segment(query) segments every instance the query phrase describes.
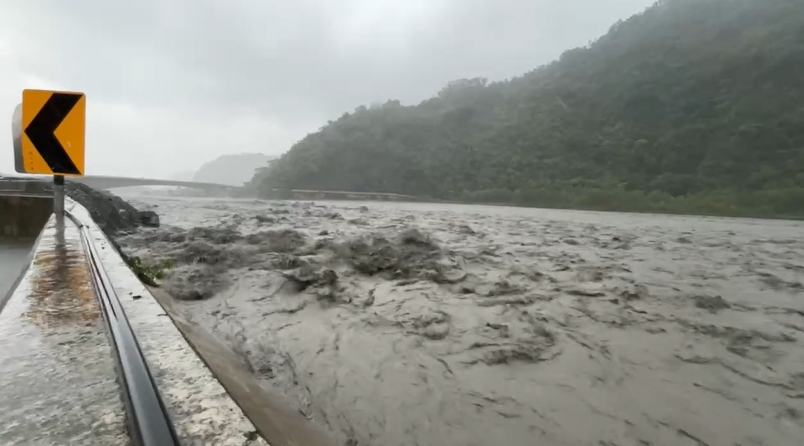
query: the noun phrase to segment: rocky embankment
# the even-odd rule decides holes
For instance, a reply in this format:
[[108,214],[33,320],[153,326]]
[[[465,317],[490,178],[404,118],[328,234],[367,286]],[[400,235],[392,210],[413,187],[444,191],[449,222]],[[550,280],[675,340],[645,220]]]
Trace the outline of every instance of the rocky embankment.
[[97,190],[80,183],[68,181],[65,184],[66,194],[71,198],[79,203],[87,209],[95,221],[108,235],[115,235],[134,230],[139,227],[147,227],[154,228],[159,227],[160,223],[158,214],[152,210],[139,210],[120,197],[105,191]]
[[164,226],[117,237],[124,251],[148,261],[173,264],[162,284],[188,319],[213,333],[238,353],[267,388],[285,396],[302,413],[330,431],[344,445],[464,444],[469,445],[723,445],[742,444],[797,445],[804,434],[804,288],[800,279],[804,268],[804,226],[800,223],[439,205],[263,202],[242,200],[159,199],[141,198],[159,209]]

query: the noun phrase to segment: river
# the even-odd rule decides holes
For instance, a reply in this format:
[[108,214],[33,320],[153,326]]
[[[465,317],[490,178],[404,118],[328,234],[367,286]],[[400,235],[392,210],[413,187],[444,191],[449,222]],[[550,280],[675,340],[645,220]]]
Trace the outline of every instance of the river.
[[804,433],[804,226],[798,222],[430,204],[324,202],[281,202],[129,196],[136,205],[156,209],[164,226],[118,238],[125,251],[149,261],[171,260],[174,264],[163,285],[189,319],[206,328],[237,352],[270,391],[283,395],[300,411],[346,445],[511,445],[799,445]]

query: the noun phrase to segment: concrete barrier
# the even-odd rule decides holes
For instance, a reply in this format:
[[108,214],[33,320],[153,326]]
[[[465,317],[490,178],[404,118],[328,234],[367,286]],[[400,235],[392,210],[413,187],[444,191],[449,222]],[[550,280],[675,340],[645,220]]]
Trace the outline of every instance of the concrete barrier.
[[53,201],[52,197],[29,195],[17,194],[0,195],[0,237],[34,238],[38,236],[53,212]]
[[74,200],[67,199],[65,207],[86,225],[98,251],[100,262],[107,275],[133,330],[150,371],[161,393],[162,398],[182,444],[191,445],[249,446],[269,446],[264,438],[260,436],[256,427],[229,394],[187,341],[157,300],[149,292],[130,269],[86,209]]
[[[130,444],[111,348],[90,276],[90,267],[81,241],[79,228],[69,219],[65,219],[65,229],[60,236],[51,213],[52,199],[2,196],[0,212],[4,225],[14,228],[11,233],[40,233],[30,264],[6,302],[0,302],[0,403],[0,444],[80,444],[104,446],[124,446]],[[130,324],[180,440],[184,445],[269,446],[258,430],[190,345],[159,303],[137,279],[85,208],[68,198],[65,205],[86,227],[99,255],[99,260]],[[30,212],[45,220],[31,217]]]

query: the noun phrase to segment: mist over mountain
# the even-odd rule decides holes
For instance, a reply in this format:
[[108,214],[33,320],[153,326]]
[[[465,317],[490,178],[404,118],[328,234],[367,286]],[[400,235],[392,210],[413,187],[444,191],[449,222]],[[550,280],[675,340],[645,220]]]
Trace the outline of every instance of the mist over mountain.
[[182,171],[174,174],[169,177],[168,179],[178,181],[192,181],[195,174],[195,171],[189,170],[187,171]]
[[252,179],[258,169],[265,167],[274,157],[259,153],[241,153],[243,154],[224,155],[206,163],[199,168],[189,179],[193,181],[223,184],[236,186],[240,186]]
[[478,202],[512,203],[539,206],[749,215],[804,215],[804,2],[797,0],[661,0],[642,13],[613,25],[608,33],[586,47],[568,50],[557,60],[509,81],[491,82],[478,77],[453,81],[430,99],[410,107],[392,99],[377,107],[360,106],[301,140],[268,168],[260,171],[252,181],[265,197],[277,189],[292,188],[390,192]]

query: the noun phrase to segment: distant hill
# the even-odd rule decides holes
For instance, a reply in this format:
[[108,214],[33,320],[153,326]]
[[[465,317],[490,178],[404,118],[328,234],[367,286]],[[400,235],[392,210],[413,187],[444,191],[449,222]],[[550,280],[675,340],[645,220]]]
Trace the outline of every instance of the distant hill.
[[275,158],[264,154],[256,153],[242,153],[244,154],[224,155],[219,157],[201,166],[198,171],[193,174],[191,178],[194,181],[224,184],[240,186],[252,179],[257,169],[267,166],[268,161]]
[[804,215],[804,0],[661,0],[644,12],[613,25],[608,33],[587,47],[568,50],[558,60],[509,81],[490,83],[480,78],[452,81],[432,98],[412,107],[393,101],[371,108],[361,106],[305,138],[253,180],[265,196],[275,189],[296,188],[390,192],[459,200],[598,209],[783,216]]

